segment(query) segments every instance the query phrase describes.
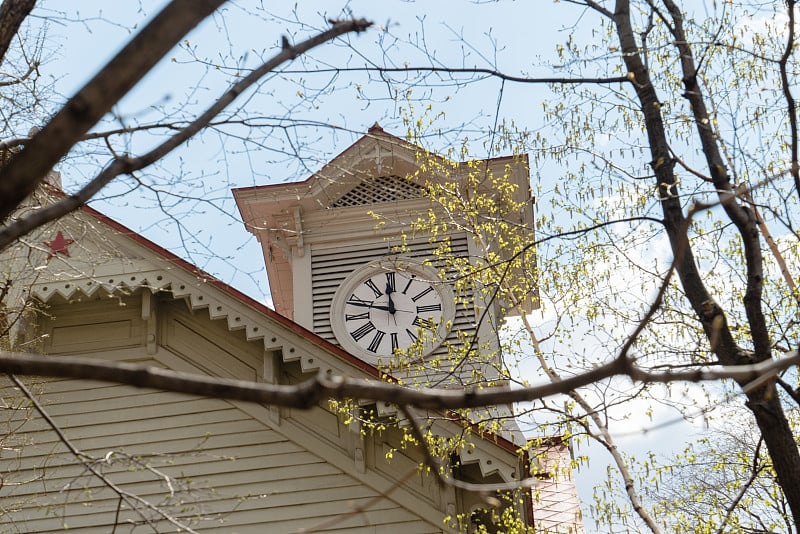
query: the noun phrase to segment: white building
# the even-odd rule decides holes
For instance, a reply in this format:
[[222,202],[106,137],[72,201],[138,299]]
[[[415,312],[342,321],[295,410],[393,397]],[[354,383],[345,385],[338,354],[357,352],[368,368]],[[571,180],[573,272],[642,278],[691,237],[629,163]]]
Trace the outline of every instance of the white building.
[[[428,236],[417,236],[400,252],[395,248],[412,215],[428,205],[419,179],[408,179],[418,168],[417,149],[376,127],[304,183],[241,189],[234,192],[246,225],[262,242],[276,312],[88,207],[41,229],[3,253],[4,275],[15,283],[5,301],[9,310],[19,303],[35,304],[41,311],[29,310],[12,323],[13,350],[149,365],[208,376],[287,385],[296,384],[319,372],[375,380],[381,377],[380,367],[427,330],[431,336],[423,351],[432,359],[462,331],[477,338],[481,347],[498,347],[496,327],[502,318],[493,301],[455,304],[451,284],[428,265],[434,258]],[[426,414],[431,433],[444,439],[463,436],[465,443],[450,455],[448,477],[474,484],[509,484],[537,475],[535,491],[518,490],[510,501],[439,483],[421,469],[422,451],[405,440],[402,420],[395,406],[361,404],[358,414],[371,412],[384,427],[373,431],[326,403],[304,410],[206,398],[89,380],[20,378],[50,418],[46,420],[13,382],[4,379],[0,463],[0,532],[50,532],[66,528],[80,532],[168,532],[186,528],[206,532],[466,532],[482,521],[492,530],[488,504],[508,507],[538,532],[581,532],[574,488],[568,474],[568,448],[560,439],[548,440],[539,463],[517,450],[525,443],[507,406],[474,416],[502,417],[505,423],[493,434],[470,431],[470,423],[441,414]],[[499,351],[490,357],[448,369],[420,366],[414,374],[398,369],[398,377],[408,382],[460,388],[486,381],[505,388],[498,376]],[[497,159],[486,165],[511,167],[511,176],[526,186],[519,193],[527,196],[528,171],[525,159]],[[474,245],[468,235],[451,235],[455,253],[469,255]],[[369,211],[379,212],[384,221],[379,231]],[[521,213],[519,224],[532,224],[532,213]]]

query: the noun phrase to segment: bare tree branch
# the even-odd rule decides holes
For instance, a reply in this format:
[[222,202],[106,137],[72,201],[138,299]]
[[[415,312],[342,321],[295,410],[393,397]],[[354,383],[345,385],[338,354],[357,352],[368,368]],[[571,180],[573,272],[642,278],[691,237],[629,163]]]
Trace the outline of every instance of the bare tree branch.
[[28,70],[20,76],[12,76],[7,74],[3,74],[11,78],[9,81],[0,82],[0,87],[6,87],[12,85],[18,84],[24,81],[29,78],[32,73],[36,71],[38,67],[38,63],[32,63],[28,66]]
[[[0,220],[5,220],[24,198],[31,193],[53,167],[89,129],[93,126],[134,86],[191,30],[221,5],[225,0],[173,0],[69,101],[0,173]],[[9,0],[5,4],[16,3]]]
[[786,115],[789,121],[790,131],[790,150],[792,169],[792,176],[794,181],[796,194],[800,195],[800,168],[798,168],[799,160],[797,113],[795,101],[791,91],[792,81],[790,81],[787,70],[787,66],[795,47],[795,0],[786,0],[786,10],[788,18],[787,28],[788,32],[786,46],[779,62],[779,68],[781,83],[781,87],[786,104]]
[[0,64],[4,59],[11,42],[16,36],[22,23],[32,10],[36,4],[36,0],[5,0],[0,7]]
[[295,70],[291,69],[283,70],[281,74],[300,74],[304,75],[329,73],[336,74],[348,72],[374,72],[380,74],[411,72],[453,74],[481,74],[488,78],[497,78],[504,81],[526,84],[557,84],[566,85],[623,83],[630,81],[625,77],[620,76],[604,77],[531,77],[511,75],[495,69],[476,67],[459,68],[455,67],[417,66],[392,67],[367,66],[363,67],[350,67],[308,70]]
[[60,440],[83,466],[111,490],[119,496],[121,502],[123,501],[157,532],[158,530],[152,519],[144,514],[140,508],[142,506],[152,511],[182,531],[198,534],[193,529],[176,519],[159,507],[140,497],[124,490],[113,482],[93,464],[95,459],[81,451],[72,443],[63,431],[47,412],[21,380],[13,374],[8,374],[11,380],[29,400],[39,414],[56,434]]
[[503,389],[468,389],[463,391],[426,388],[413,389],[392,383],[343,377],[321,375],[297,385],[275,385],[181,373],[159,368],[119,362],[101,362],[94,359],[64,356],[52,357],[2,351],[0,355],[0,371],[6,373],[99,380],[216,398],[262,403],[271,405],[307,409],[316,405],[323,399],[359,399],[388,402],[398,406],[409,405],[422,409],[449,410],[526,402],[568,392],[598,381],[617,376],[628,376],[634,381],[646,383],[694,382],[730,379],[743,383],[772,379],[781,371],[800,364],[800,356],[796,350],[780,360],[773,360],[747,365],[672,371],[652,372],[639,368],[631,358],[621,357],[583,373],[548,384],[511,390]]
[[[0,250],[38,226],[62,216],[82,206],[114,178],[121,174],[131,173],[146,167],[159,160],[204,128],[216,116],[241,94],[266,74],[274,70],[277,66],[343,34],[351,32],[362,32],[372,24],[364,19],[354,19],[347,21],[339,21],[331,28],[293,46],[285,46],[279,53],[233,85],[224,93],[203,113],[173,136],[142,156],[136,157],[118,156],[102,171],[79,191],[35,212],[0,229]],[[38,134],[26,148],[32,147],[38,137]]]

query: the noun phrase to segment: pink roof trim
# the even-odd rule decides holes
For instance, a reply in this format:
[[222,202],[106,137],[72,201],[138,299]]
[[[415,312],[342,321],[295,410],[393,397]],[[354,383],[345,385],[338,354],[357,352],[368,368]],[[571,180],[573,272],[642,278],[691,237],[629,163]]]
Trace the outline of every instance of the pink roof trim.
[[[81,210],[123,235],[131,239],[175,265],[194,275],[207,279],[210,283],[235,299],[252,308],[347,362],[376,378],[391,378],[390,375],[383,373],[375,367],[361,360],[291,320],[199,268],[106,215],[88,206],[84,205]],[[455,414],[451,414],[454,418],[469,425],[485,439],[493,442],[508,451],[517,454],[519,447],[509,440],[497,434],[479,430],[476,425]]]
[[267,306],[206,272],[111,218],[88,206],[82,206],[82,210],[119,233],[131,239],[175,265],[192,274],[203,278],[233,298],[286,327],[294,332],[356,367],[377,378],[384,376],[377,368],[351,355],[342,349],[301,326],[288,318],[276,312]]

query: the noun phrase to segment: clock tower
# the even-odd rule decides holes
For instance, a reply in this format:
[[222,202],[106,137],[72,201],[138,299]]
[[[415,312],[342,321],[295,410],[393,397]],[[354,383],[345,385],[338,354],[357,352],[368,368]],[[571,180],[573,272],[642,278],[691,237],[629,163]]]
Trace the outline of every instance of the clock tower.
[[[407,381],[451,387],[461,387],[481,381],[497,381],[501,361],[497,331],[503,315],[499,305],[477,293],[455,295],[454,281],[437,252],[437,239],[411,231],[413,221],[438,209],[425,192],[430,183],[459,181],[459,164],[451,165],[455,173],[420,172],[426,158],[443,159],[388,133],[375,124],[363,137],[303,182],[234,189],[234,195],[246,227],[261,242],[275,310],[372,365],[391,366],[393,358],[414,346],[418,367],[413,377],[399,373]],[[527,158],[523,156],[485,160],[486,172],[506,176],[516,187],[515,198],[524,209],[512,223],[533,229]],[[474,361],[466,357],[453,368],[436,364],[419,374],[426,360],[438,360],[452,345],[465,345],[465,339],[491,357]],[[450,254],[465,258],[479,257],[474,236],[450,224],[447,237]]]

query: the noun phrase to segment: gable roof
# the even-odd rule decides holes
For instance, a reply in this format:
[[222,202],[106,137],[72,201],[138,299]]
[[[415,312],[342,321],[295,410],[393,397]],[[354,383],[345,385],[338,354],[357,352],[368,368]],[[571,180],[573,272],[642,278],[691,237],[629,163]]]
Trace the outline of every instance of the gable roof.
[[[383,374],[376,368],[317,335],[258,301],[185,260],[157,244],[89,206],[83,206],[82,210],[115,231],[151,251],[170,264],[178,267],[195,277],[203,283],[211,285],[232,298],[291,331],[330,352],[345,362],[375,378],[380,378]],[[192,302],[194,308],[209,306],[209,313],[213,319],[219,318],[223,315],[220,310],[211,310],[211,304],[203,301],[199,294]],[[248,340],[260,337],[266,339],[266,333],[259,334],[251,329],[252,335],[248,335]],[[183,294],[170,284],[173,294],[177,297],[185,296]],[[246,324],[234,324],[238,328],[243,326],[247,328]],[[241,323],[234,317],[234,323]],[[191,298],[192,292],[185,293]]]
[[[265,200],[275,205],[276,211],[298,203],[305,209],[314,209],[335,207],[337,202],[350,193],[368,177],[378,177],[396,175],[403,177],[412,175],[418,170],[418,158],[421,154],[444,161],[441,157],[424,151],[419,147],[386,132],[376,124],[365,134],[318,170],[304,180],[290,183],[270,184],[239,188],[233,190],[238,205],[247,224],[248,220],[246,203],[252,199]],[[399,196],[407,196],[407,192]]]
[[[56,253],[46,260],[53,268],[38,273],[26,286],[27,294],[46,302],[58,295],[69,300],[81,294],[90,296],[101,290],[111,295],[116,291],[145,288],[152,292],[168,290],[174,298],[184,298],[193,310],[206,309],[211,319],[225,321],[229,330],[244,330],[247,341],[261,341],[267,351],[280,350],[285,362],[298,362],[303,372],[318,372],[346,376],[364,376],[378,380],[386,377],[385,373],[324,339],[120,223],[92,208],[84,206],[81,210],[35,232],[31,240],[46,245],[57,231],[73,242],[68,245],[69,256]],[[500,453],[516,457],[519,446],[500,435],[484,433],[460,454],[463,464],[477,464],[483,476],[498,475],[508,483],[517,480],[516,468],[507,462],[498,462],[496,455]],[[438,420],[439,430],[446,435],[456,435],[466,422],[451,419]],[[84,225],[101,224],[95,234],[103,234],[104,243],[83,230]],[[402,420],[394,406],[379,406],[380,415],[397,415]],[[48,254],[43,249],[38,254]]]

